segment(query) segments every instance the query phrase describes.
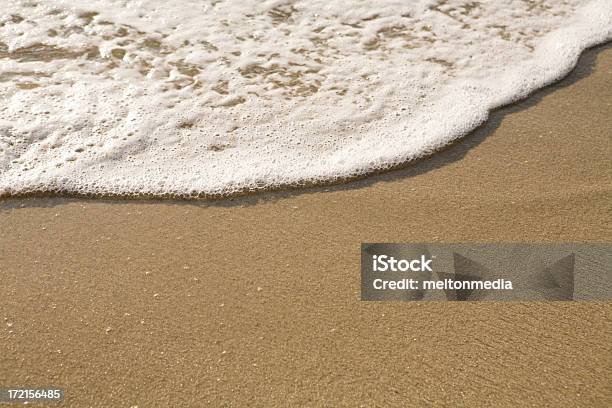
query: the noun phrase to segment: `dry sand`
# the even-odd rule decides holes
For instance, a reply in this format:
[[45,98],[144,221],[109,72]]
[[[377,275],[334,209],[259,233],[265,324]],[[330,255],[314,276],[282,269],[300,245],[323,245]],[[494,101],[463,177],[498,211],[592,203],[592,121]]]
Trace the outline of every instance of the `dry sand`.
[[612,242],[612,46],[587,51],[575,73],[561,83],[542,91],[522,103],[496,112],[486,126],[442,153],[406,169],[341,186],[286,193],[274,193],[218,202],[130,202],[66,199],[8,199],[0,204],[0,385],[65,387],[67,406],[143,407],[166,406],[497,406],[612,407],[612,303],[368,303],[359,301],[360,242],[510,242]]

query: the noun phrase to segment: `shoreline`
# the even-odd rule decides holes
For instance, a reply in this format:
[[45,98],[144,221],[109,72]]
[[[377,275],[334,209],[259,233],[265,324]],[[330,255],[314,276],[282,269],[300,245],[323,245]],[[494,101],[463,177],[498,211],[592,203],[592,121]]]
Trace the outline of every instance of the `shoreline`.
[[325,181],[318,182],[306,179],[296,183],[264,187],[260,189],[247,189],[228,194],[211,194],[201,193],[190,195],[139,193],[135,195],[102,193],[81,193],[73,191],[61,191],[35,190],[24,193],[0,193],[0,203],[4,200],[32,198],[66,198],[81,199],[124,200],[137,201],[146,200],[157,201],[190,200],[201,201],[216,201],[243,198],[255,195],[283,192],[290,192],[338,186],[361,181],[362,180],[403,170],[430,159],[483,129],[497,115],[503,116],[515,106],[527,103],[533,98],[541,98],[549,92],[568,85],[585,77],[592,63],[590,54],[595,54],[612,48],[612,40],[584,49],[573,67],[570,71],[540,88],[536,89],[508,104],[489,110],[487,119],[477,127],[465,133],[454,138],[450,142],[426,155],[385,168],[373,170],[362,174]]

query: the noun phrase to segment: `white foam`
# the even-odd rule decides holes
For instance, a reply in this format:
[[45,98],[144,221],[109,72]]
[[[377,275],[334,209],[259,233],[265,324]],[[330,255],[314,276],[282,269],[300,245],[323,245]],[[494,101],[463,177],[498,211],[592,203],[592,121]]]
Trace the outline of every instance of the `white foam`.
[[564,76],[574,67],[583,49],[612,39],[612,1],[504,0],[481,2],[450,0],[399,1],[339,0],[264,1],[256,0],[93,0],[50,0],[38,3],[22,0],[4,0],[0,26],[0,195],[55,191],[87,194],[226,195],[242,191],[313,182],[325,182],[388,168],[433,152],[483,123],[492,109],[514,101]]

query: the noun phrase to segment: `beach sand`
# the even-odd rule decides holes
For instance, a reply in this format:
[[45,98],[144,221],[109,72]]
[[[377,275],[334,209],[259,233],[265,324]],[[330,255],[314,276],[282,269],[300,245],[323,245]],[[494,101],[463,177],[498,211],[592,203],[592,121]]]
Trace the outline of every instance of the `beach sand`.
[[0,204],[0,386],[57,386],[66,389],[66,406],[143,407],[170,406],[498,406],[604,407],[612,405],[612,302],[491,303],[371,303],[359,301],[361,242],[612,242],[612,46],[586,51],[577,69],[561,83],[541,91],[521,103],[496,111],[484,127],[442,152],[404,169],[340,186],[264,194],[215,202],[125,201],[43,198],[5,200]]

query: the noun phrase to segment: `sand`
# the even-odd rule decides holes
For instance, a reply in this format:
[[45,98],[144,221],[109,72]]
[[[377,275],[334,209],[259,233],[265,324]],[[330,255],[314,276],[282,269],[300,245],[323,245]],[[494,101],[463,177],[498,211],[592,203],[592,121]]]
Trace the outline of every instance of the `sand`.
[[371,303],[359,301],[360,242],[612,242],[612,186],[612,46],[587,51],[572,76],[521,103],[495,112],[486,126],[441,153],[401,170],[340,186],[266,194],[218,202],[126,201],[43,198],[4,200],[0,206],[0,384],[8,386],[59,386],[66,390],[66,406],[144,407],[167,406],[501,406],[603,407],[612,405],[612,302],[491,303]]

